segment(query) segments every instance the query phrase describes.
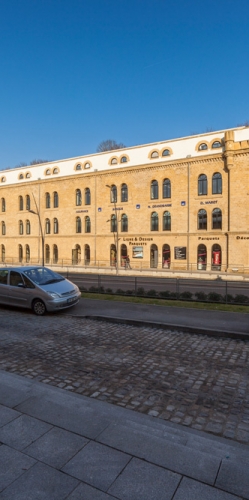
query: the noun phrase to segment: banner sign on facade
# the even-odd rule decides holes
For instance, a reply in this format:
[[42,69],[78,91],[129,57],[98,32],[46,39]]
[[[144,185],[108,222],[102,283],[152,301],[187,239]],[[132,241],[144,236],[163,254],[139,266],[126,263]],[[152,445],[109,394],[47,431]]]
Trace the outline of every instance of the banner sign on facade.
[[174,252],[176,261],[177,260],[185,260],[186,258],[186,247],[174,247]]
[[135,258],[143,258],[143,247],[141,246],[133,246],[132,251],[132,257]]

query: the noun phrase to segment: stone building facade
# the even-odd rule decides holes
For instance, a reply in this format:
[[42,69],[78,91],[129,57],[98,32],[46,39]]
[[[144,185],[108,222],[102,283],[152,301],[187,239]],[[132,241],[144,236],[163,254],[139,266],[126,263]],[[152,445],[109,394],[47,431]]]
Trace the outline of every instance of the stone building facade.
[[127,264],[127,255],[133,269],[168,270],[228,271],[237,270],[249,271],[249,210],[248,206],[249,186],[249,127],[238,128],[214,132],[119,150],[8,170],[0,171],[0,262],[5,263],[42,263],[43,248],[45,264],[52,265],[114,267],[124,268]]

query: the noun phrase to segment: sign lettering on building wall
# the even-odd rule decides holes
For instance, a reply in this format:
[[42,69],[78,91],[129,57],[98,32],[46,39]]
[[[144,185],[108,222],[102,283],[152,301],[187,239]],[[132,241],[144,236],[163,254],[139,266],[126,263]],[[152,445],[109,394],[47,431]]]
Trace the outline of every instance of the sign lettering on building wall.
[[249,238],[249,236],[237,236],[236,239],[239,240],[248,240]]
[[176,261],[177,260],[185,260],[186,258],[186,247],[174,247],[174,252]]
[[123,210],[123,207],[116,207],[115,209],[115,207],[111,210],[115,211],[116,210]]
[[201,201],[200,204],[201,205],[213,204],[217,204],[218,202],[218,200],[209,200],[205,201]]
[[212,240],[218,240],[221,238],[217,237],[200,237],[199,235],[198,240],[209,240],[207,241]]
[[87,209],[84,209],[80,210],[76,210],[76,213],[88,213],[89,210]]
[[171,207],[172,205],[172,203],[168,203],[166,204],[154,204],[151,206],[152,205],[148,205],[148,207],[149,209],[158,208]]

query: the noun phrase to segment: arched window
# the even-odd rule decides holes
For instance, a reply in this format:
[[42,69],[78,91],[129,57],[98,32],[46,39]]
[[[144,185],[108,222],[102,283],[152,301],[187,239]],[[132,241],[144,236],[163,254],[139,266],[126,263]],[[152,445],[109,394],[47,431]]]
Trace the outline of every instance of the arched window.
[[26,178],[31,178],[31,174],[29,172],[27,173],[26,174]]
[[219,208],[215,208],[212,212],[212,229],[222,229],[222,213],[220,209]]
[[52,170],[48,169],[45,171],[45,175],[51,175],[51,171]]
[[45,195],[45,204],[46,208],[50,208],[50,193],[47,192]]
[[111,203],[116,203],[117,201],[117,189],[116,185],[112,185],[110,191],[110,199]]
[[208,148],[207,144],[205,143],[201,143],[198,148],[198,150],[207,150]]
[[164,244],[166,245],[163,245],[162,254],[162,262],[163,268],[170,268],[171,259],[171,255],[170,246],[168,244]]
[[47,218],[45,221],[45,232],[46,234],[50,234],[51,230],[50,220]]
[[121,267],[126,267],[127,263],[127,257],[128,253],[127,250],[127,246],[124,244],[121,245],[120,257]]
[[79,264],[81,261],[81,249],[80,245],[76,244],[75,247],[72,251],[72,264],[75,265]]
[[82,165],[81,164],[77,164],[75,168],[76,171],[82,170]]
[[53,247],[53,263],[56,264],[58,263],[58,248],[56,244],[54,244]]
[[151,158],[158,158],[159,157],[159,153],[157,151],[153,151],[151,154]]
[[23,209],[23,197],[21,196],[19,196],[19,210],[22,211]]
[[81,206],[82,202],[81,191],[82,190],[78,189],[76,191],[76,206]]
[[26,195],[26,210],[30,210],[31,206],[30,201],[30,196],[28,195]]
[[121,231],[123,232],[127,232],[128,230],[128,218],[126,214],[122,214],[121,219]]
[[152,201],[154,199],[158,199],[158,182],[157,180],[153,180],[151,183],[151,197]]
[[158,231],[159,228],[158,213],[154,212],[151,215],[151,231]]
[[163,214],[163,230],[166,231],[171,231],[171,215],[169,211],[165,211]]
[[5,262],[5,247],[2,243],[1,248],[1,262]]
[[200,174],[198,178],[198,195],[207,195],[207,176],[204,174]]
[[48,244],[46,244],[45,247],[45,263],[48,264],[49,264],[50,260],[50,248]]
[[121,202],[127,202],[128,200],[128,189],[127,184],[123,183],[121,186]]
[[207,260],[207,249],[205,245],[201,244],[198,246],[197,253],[197,269],[200,270],[206,270]]
[[19,244],[18,249],[19,263],[22,263],[23,259],[23,249],[22,245]]
[[30,249],[29,245],[26,245],[25,248],[25,257],[26,263],[29,263],[30,261]]
[[90,205],[91,203],[91,197],[90,188],[85,188],[85,205]]
[[58,234],[59,232],[59,228],[58,219],[56,218],[54,218],[53,223],[54,234]]
[[162,156],[169,156],[170,154],[170,153],[169,149],[165,149],[162,153]]
[[28,220],[26,220],[26,233],[27,235],[31,234],[31,228],[30,221]]
[[1,201],[1,206],[2,212],[5,212],[6,210],[6,205],[5,198],[2,198]]
[[58,168],[54,168],[53,170],[53,174],[58,174],[59,173],[59,169]]
[[202,209],[198,211],[198,220],[197,224],[198,230],[207,230],[207,214],[206,210]]
[[115,267],[116,265],[117,260],[116,258],[117,256],[116,247],[113,243],[110,247],[110,265],[111,267]]
[[158,247],[154,244],[152,244],[150,250],[150,267],[153,268],[157,268],[158,266]]
[[111,163],[111,165],[117,164],[118,163],[117,158],[112,158]]
[[2,221],[1,225],[2,231],[2,235],[6,235],[6,226],[4,221]]
[[116,232],[117,230],[117,219],[116,215],[112,214],[111,217],[111,232]]
[[212,145],[212,148],[221,148],[222,146],[221,142],[219,141],[214,141]]
[[81,233],[82,231],[81,223],[81,219],[78,215],[76,218],[76,233]]
[[91,217],[87,216],[85,218],[85,233],[91,233],[91,223],[90,218]]
[[21,219],[19,222],[19,234],[22,235],[23,235],[23,222]]
[[211,261],[212,263],[212,270],[221,270],[222,260],[222,253],[220,245],[216,244],[215,243],[212,247]]
[[86,162],[84,165],[84,169],[88,169],[91,168],[91,163],[90,162]]
[[54,208],[58,208],[59,206],[59,201],[58,192],[54,192],[53,195],[53,200]]
[[89,265],[90,263],[90,247],[87,243],[85,246],[84,253],[84,263],[85,265]]
[[217,172],[213,174],[212,179],[212,194],[222,194],[222,175],[219,173]]
[[171,182],[167,177],[165,180],[164,178],[163,185],[163,198],[171,198]]
[[1,178],[1,182],[6,182],[6,178],[4,176],[2,177]]
[[120,163],[124,163],[127,162],[127,157],[126,156],[122,156],[120,161],[122,162]]
[[22,174],[20,174],[19,177],[20,180],[24,179],[24,175]]

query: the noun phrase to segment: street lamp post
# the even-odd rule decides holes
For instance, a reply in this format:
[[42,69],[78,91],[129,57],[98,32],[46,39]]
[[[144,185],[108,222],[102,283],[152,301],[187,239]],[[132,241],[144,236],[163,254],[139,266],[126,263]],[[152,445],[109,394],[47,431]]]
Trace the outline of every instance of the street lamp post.
[[116,202],[116,195],[114,191],[113,186],[107,185],[106,185],[110,190],[111,195],[111,199],[113,200],[115,214],[116,230],[115,232],[114,230],[114,240],[116,248],[116,273],[118,276],[119,270],[119,241],[118,224],[118,220]]
[[42,227],[41,219],[40,215],[40,211],[39,210],[33,193],[32,192],[34,201],[36,207],[36,211],[30,209],[28,210],[29,212],[38,216],[40,230],[42,243],[42,265],[44,268],[44,235]]

